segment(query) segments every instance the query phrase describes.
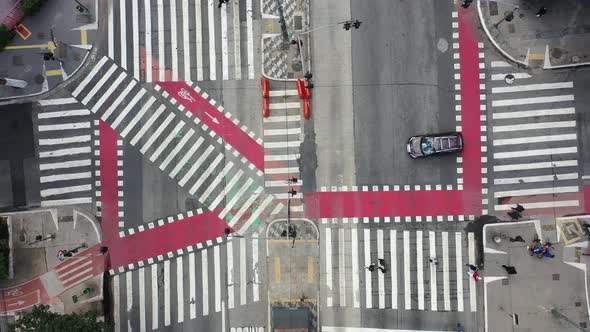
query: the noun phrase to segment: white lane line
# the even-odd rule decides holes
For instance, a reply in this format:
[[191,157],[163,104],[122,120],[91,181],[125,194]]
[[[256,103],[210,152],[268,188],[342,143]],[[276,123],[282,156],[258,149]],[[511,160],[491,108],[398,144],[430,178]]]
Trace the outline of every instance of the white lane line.
[[[523,203],[519,203],[526,209],[533,209],[552,208],[571,207],[575,207],[580,206],[580,200],[567,200],[565,201],[553,201],[545,202]],[[514,208],[514,204],[508,204],[504,205],[494,205],[494,211],[506,211],[510,210]]]
[[523,183],[521,184],[529,183],[546,182],[550,182],[564,180],[576,180],[580,177],[578,173],[565,173],[561,174],[557,174],[536,176],[523,177],[503,178],[494,178],[494,184],[497,185],[516,184]]
[[44,183],[60,181],[64,181],[82,179],[88,179],[92,177],[92,176],[91,172],[83,172],[81,173],[73,173],[54,175],[48,176],[44,176],[40,177],[40,183]]
[[146,74],[146,82],[152,82],[153,78],[152,77],[153,68],[152,57],[153,57],[152,50],[152,33],[151,10],[151,0],[144,0],[145,18],[145,37],[146,59],[146,64],[145,68]]
[[156,99],[152,96],[150,96],[149,100],[143,106],[136,114],[133,118],[127,125],[121,133],[121,137],[126,137],[130,131],[134,128],[147,111],[147,110],[151,108],[154,103]]
[[91,153],[91,148],[87,146],[88,147],[62,149],[44,152],[40,152],[39,155],[40,158],[46,158],[64,156],[69,156],[79,154],[86,154]]
[[152,324],[151,328],[154,330],[158,328],[158,315],[159,311],[158,294],[159,289],[158,285],[157,270],[157,264],[151,264],[151,274],[150,272],[151,279],[151,300],[152,304],[151,308],[152,316]]
[[229,80],[229,68],[228,39],[227,16],[227,6],[230,4],[225,4],[227,5],[221,7],[221,15],[220,19],[221,27],[221,45],[222,67],[222,80]]
[[151,127],[158,117],[162,114],[166,107],[162,104],[156,111],[148,120],[146,123],[141,126],[141,128],[136,134],[130,142],[133,147]]
[[515,79],[524,79],[529,78],[532,76],[526,73],[504,73],[502,74],[493,74],[491,75],[491,79],[495,81],[496,80],[505,80],[506,75],[510,75],[509,74],[513,75]]
[[82,104],[87,105],[90,101],[102,87],[115,71],[116,70],[118,66],[117,65],[113,63],[111,67],[108,70],[92,88],[89,93],[85,96],[81,102]]
[[179,68],[178,61],[178,37],[176,17],[177,17],[176,0],[169,0],[170,14],[170,26],[171,40],[172,70],[172,81],[178,81]]
[[493,167],[494,172],[509,171],[527,170],[548,168],[567,167],[577,167],[578,163],[577,160],[563,160],[561,161],[544,162],[530,163],[525,163],[505,165],[498,165]]
[[126,282],[125,286],[126,290],[126,310],[128,314],[127,317],[127,326],[130,327],[131,323],[132,315],[131,315],[133,307],[133,290],[132,271],[125,272]]
[[499,139],[493,140],[493,145],[496,146],[510,145],[523,144],[537,143],[546,142],[555,142],[559,141],[576,140],[578,135],[574,134],[550,135],[538,136],[524,137],[508,139]]
[[146,90],[142,88],[132,99],[125,107],[115,119],[111,124],[112,129],[116,129],[117,127],[123,120],[131,110],[136,105],[146,92]]
[[208,282],[208,275],[209,269],[207,259],[207,250],[201,251],[202,273],[202,298],[203,312],[203,316],[207,316],[209,312],[209,297],[208,293],[209,289]]
[[269,108],[272,110],[277,110],[296,109],[300,109],[302,105],[298,102],[275,102],[269,104]]
[[298,93],[297,89],[289,89],[285,90],[277,90],[269,91],[269,96],[272,97],[279,97],[296,96],[299,94]]
[[352,288],[353,308],[360,308],[360,295],[359,266],[358,243],[358,233],[356,228],[351,228],[351,250],[352,260],[351,264],[352,270]]
[[[179,183],[183,187],[205,160],[212,152],[214,150],[214,146],[210,145],[202,155],[194,162],[189,170],[184,176]],[[196,184],[194,185],[199,184],[199,187],[205,180],[206,179],[200,177]],[[218,154],[217,157],[218,159],[221,154]],[[190,194],[193,195],[194,191]]]
[[289,167],[285,168],[271,168],[265,169],[265,174],[298,174],[299,172],[299,168],[295,167]]
[[195,256],[194,252],[191,252],[188,257],[189,261],[189,301],[190,309],[189,307],[190,315],[191,320],[196,318],[196,273]]
[[[284,122],[292,122],[301,121],[301,116],[299,115],[288,115],[286,116],[271,116],[267,118],[263,118],[263,122],[265,123]],[[271,94],[277,91],[270,91]]]
[[220,247],[215,245],[213,249],[214,267],[214,276],[215,284],[214,288],[215,296],[215,312],[221,312],[221,272]]
[[[201,197],[203,202],[205,202],[207,197],[224,178],[234,165],[230,160],[225,166],[221,173],[220,172],[214,180],[206,190]],[[225,196],[226,195],[225,188],[223,187],[218,195],[209,206],[208,209],[212,212],[218,205]]]
[[539,110],[519,111],[496,112],[492,114],[493,119],[510,119],[521,118],[534,117],[547,116],[566,115],[575,114],[575,108],[571,107],[571,108],[542,109]]
[[505,61],[491,61],[491,67],[495,67],[493,68],[500,67],[512,67],[512,65]]
[[424,297],[424,278],[423,255],[423,232],[419,229],[416,233],[416,240],[417,262],[417,282],[418,304],[418,310],[425,310]]
[[186,163],[194,154],[198,149],[200,147],[204,140],[202,137],[198,137],[197,142],[192,145],[190,149],[176,165],[169,175],[173,179]]
[[228,271],[227,274],[227,278],[228,290],[227,288],[228,309],[233,309],[235,306],[235,297],[234,293],[235,287],[234,280],[234,276],[235,268],[234,270],[233,247],[233,241],[228,241],[226,247],[227,263],[227,267]]
[[[430,263],[430,293],[431,307],[431,311],[438,311],[437,304],[438,300],[437,295],[438,295],[437,290],[437,265],[433,263]],[[436,258],[436,236],[434,231],[429,231],[429,250],[430,258]]]
[[[128,47],[127,40],[127,34],[128,28],[126,24],[126,20],[127,16],[126,11],[126,1],[120,1],[119,15],[120,23],[119,25],[120,29],[120,57],[119,61],[121,62],[121,67],[127,70],[127,45]],[[136,15],[131,15],[134,16]]]
[[325,259],[326,283],[326,307],[333,307],[333,283],[332,268],[333,270],[332,261],[332,241],[331,228],[325,228]]
[[339,261],[338,260],[339,288],[339,304],[341,308],[346,306],[346,279],[345,256],[345,231],[343,227],[338,230],[338,253],[339,253],[338,257]]
[[172,131],[170,131],[168,135],[164,140],[158,147],[154,153],[150,156],[150,161],[154,162],[167,147],[180,131],[184,127],[185,123],[181,120]]
[[88,135],[81,135],[79,136],[74,136],[52,139],[39,139],[39,145],[42,146],[63,145],[61,144],[83,143],[90,142],[92,136]]
[[90,127],[90,122],[79,122],[75,123],[56,124],[52,125],[39,125],[38,127],[38,132],[51,131],[74,130],[91,128]]
[[159,76],[156,80],[162,81],[166,81],[165,72],[165,36],[164,15],[164,7],[163,0],[157,0],[158,22],[158,47],[159,69]]
[[91,190],[91,185],[77,185],[79,186],[74,186],[58,188],[54,188],[42,190],[40,192],[41,197],[44,197],[58,195],[70,193],[87,191]]
[[443,293],[444,311],[451,311],[450,289],[449,266],[449,245],[448,232],[442,232],[442,247],[443,269]]
[[576,121],[556,121],[552,122],[547,122],[531,123],[514,125],[492,126],[493,132],[504,132],[519,131],[517,132],[528,130],[550,129],[553,128],[567,128],[576,126]]
[[122,71],[114,82],[108,86],[107,90],[103,93],[97,102],[93,105],[91,109],[92,113],[97,113],[107,99],[109,99],[112,94],[119,86],[122,82],[127,76],[126,72]]
[[[468,246],[469,264],[476,265],[475,258],[475,246],[474,233],[469,231],[468,236]],[[475,281],[473,278],[469,278],[470,280],[469,286],[470,298],[470,302],[471,312],[475,312],[477,309],[476,296]]]
[[97,73],[107,61],[109,59],[106,57],[102,57],[99,61],[92,69],[88,75],[86,77],[76,88],[72,93],[73,97],[78,97],[78,96],[82,91],[94,77]]
[[77,99],[69,97],[67,98],[56,98],[50,99],[38,100],[37,103],[41,106],[50,106],[61,105],[78,103]]
[[398,272],[397,263],[397,230],[390,230],[390,266],[391,284],[392,306],[394,310],[398,308],[398,284],[397,276]]
[[[268,195],[264,200],[256,209],[256,210],[250,217],[243,225],[240,229],[239,231],[240,233],[244,233],[253,223],[270,204],[274,198],[270,195]],[[258,188],[262,191],[260,187]],[[254,288],[258,287],[256,286],[256,284]]]
[[139,45],[139,17],[138,4],[138,0],[132,0],[132,29],[133,64],[133,71],[135,79],[140,80],[140,68]]
[[209,47],[209,66],[210,74],[209,79],[213,81],[216,80],[216,68],[217,60],[216,62],[215,31],[214,16],[214,12],[216,9],[215,5],[214,0],[208,0],[208,25],[209,37],[208,41]]
[[[224,219],[226,215],[233,207],[237,202],[240,197],[247,189],[249,185],[244,184],[235,195],[234,195],[226,206],[219,215],[219,219]],[[232,178],[226,187],[227,188],[233,188],[235,185],[239,180],[244,173],[243,170],[240,169]],[[253,181],[254,180],[250,179],[250,185]],[[241,195],[240,191],[242,191]]]
[[183,65],[184,71],[184,81],[191,81],[191,75],[190,70],[191,66],[190,55],[190,42],[189,31],[190,33],[189,24],[189,0],[182,0],[182,13],[183,33],[182,31],[183,39],[183,49],[184,61]]
[[203,79],[203,45],[202,35],[201,0],[195,0],[195,44],[196,52],[195,57],[196,55],[197,73],[197,81],[202,81]]
[[91,160],[89,159],[84,159],[86,160],[81,160],[67,161],[55,163],[48,163],[40,164],[40,170],[42,171],[47,170],[51,170],[69,168],[81,167],[90,166],[91,164]]
[[218,154],[214,160],[209,166],[203,174],[199,175],[199,177],[195,183],[188,192],[192,195],[197,191],[204,182],[211,174],[212,173],[223,158],[223,154]]
[[170,297],[170,286],[171,288],[170,279],[170,261],[165,259],[164,264],[164,326],[169,326],[171,322],[171,318]]
[[546,83],[537,84],[517,85],[502,87],[493,87],[491,93],[503,93],[518,92],[535,91],[553,89],[560,89],[573,88],[573,82],[568,82]]
[[410,268],[411,263],[410,248],[410,235],[409,231],[403,231],[404,257],[404,302],[406,310],[411,310],[411,289]]
[[547,96],[543,97],[523,98],[515,99],[493,100],[492,103],[492,107],[514,106],[532,104],[547,103],[551,103],[569,101],[574,101],[574,95],[559,95],[557,96]]
[[299,147],[301,144],[301,142],[297,140],[293,140],[295,141],[275,142],[264,142],[264,147],[265,149],[276,148],[284,148]]
[[[128,84],[125,88],[118,96],[115,100],[116,101],[112,102],[105,112],[102,114],[101,119],[106,122],[108,118],[118,107],[137,83],[137,81],[133,80]],[[94,106],[93,109],[94,111]]]
[[239,259],[240,265],[240,279],[239,283],[240,291],[240,305],[245,305],[247,300],[247,277],[246,270],[247,268],[246,263],[247,261],[246,256],[247,246],[245,238],[240,238],[239,244],[240,260]]
[[77,110],[71,110],[52,112],[47,112],[39,113],[38,115],[38,119],[60,118],[74,116],[82,116],[89,115],[90,111],[86,109],[79,109]]
[[[365,273],[365,288],[366,308],[373,308],[372,301],[372,278],[371,273],[368,269],[364,269]],[[366,267],[372,264],[370,252],[371,248],[370,233],[370,229],[366,228],[364,230],[364,263]]]
[[120,295],[120,286],[119,275],[115,275],[114,277],[113,275],[113,287],[112,285],[113,293],[113,316],[114,326],[115,332],[120,332]]
[[247,62],[248,72],[248,79],[254,79],[254,49],[253,26],[253,15],[252,0],[246,0],[246,12],[247,34],[247,50],[248,58]]
[[149,138],[145,144],[144,144],[140,150],[141,154],[145,154],[155,141],[159,138],[162,133],[168,126],[175,116],[174,113],[169,113],[168,117],[164,120],[156,130]]
[[520,151],[500,152],[494,153],[494,159],[517,158],[523,157],[542,156],[547,156],[563,154],[577,154],[577,147],[567,147],[565,148],[554,148],[544,149],[526,150]]
[[241,54],[240,45],[241,47],[240,38],[240,31],[239,8],[239,1],[234,1],[232,10],[233,18],[233,25],[232,23],[234,35],[233,41],[234,45],[234,60],[235,80],[241,80]]
[[455,255],[456,263],[456,272],[457,294],[457,311],[462,312],[464,311],[464,304],[463,281],[463,271],[464,269],[462,261],[462,232],[455,232],[455,247],[456,251]]
[[42,200],[41,202],[41,206],[45,207],[56,206],[71,205],[82,204],[89,204],[93,202],[93,198],[91,197],[81,197],[77,198],[68,199],[56,200]]
[[252,287],[253,297],[253,302],[259,302],[259,288],[260,278],[259,273],[260,273],[258,265],[259,261],[259,242],[257,238],[258,234],[254,234],[252,242],[252,269],[254,272],[254,278]]
[[113,5],[114,1],[108,1],[108,54],[109,58],[114,59],[114,29],[115,25],[114,24]]
[[536,188],[532,189],[513,190],[507,191],[498,191],[493,194],[495,198],[507,197],[518,196],[541,195],[548,194],[555,194],[566,193],[579,192],[579,186],[564,186],[562,187]]
[[[378,273],[378,294],[379,308],[384,310],[385,306],[385,273]],[[378,228],[377,233],[377,258],[384,258],[384,249],[383,230]],[[377,271],[380,272],[382,271]]]
[[182,138],[180,142],[176,144],[174,148],[168,155],[159,167],[163,171],[168,165],[176,156],[185,145],[192,136],[194,134],[194,130],[190,129]]
[[264,136],[269,136],[286,135],[301,134],[301,128],[286,128],[282,129],[272,129],[264,130]]
[[184,296],[184,285],[183,262],[183,256],[178,256],[175,261],[176,267],[176,275],[177,279],[176,282],[176,286],[177,294],[176,292],[177,302],[177,322],[181,324],[184,320],[184,305],[185,301]]
[[140,321],[140,331],[142,332],[146,331],[146,318],[145,295],[145,269],[141,267],[138,271],[139,279],[139,303],[140,309],[139,307]]

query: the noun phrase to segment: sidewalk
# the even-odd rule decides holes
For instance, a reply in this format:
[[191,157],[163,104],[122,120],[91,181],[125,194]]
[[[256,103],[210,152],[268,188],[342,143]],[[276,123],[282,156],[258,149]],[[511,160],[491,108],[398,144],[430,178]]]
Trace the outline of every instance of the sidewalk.
[[[482,274],[484,278],[485,331],[508,331],[515,330],[548,331],[580,331],[578,327],[587,328],[590,310],[588,301],[587,272],[588,260],[586,256],[579,256],[580,247],[586,247],[589,242],[579,242],[568,246],[557,242],[559,238],[556,229],[555,220],[530,220],[528,221],[486,224],[483,229],[483,237],[485,270]],[[530,256],[527,247],[534,238],[552,242],[554,258]],[[508,275],[502,265],[512,266],[516,268],[517,274]],[[527,242],[511,242],[508,238],[520,236]]]
[[537,1],[528,1],[506,0],[501,2],[490,0],[478,0],[477,7],[480,20],[483,29],[494,46],[507,58],[526,67],[548,69],[582,66],[590,64],[590,25],[587,19],[590,15],[590,2],[577,0],[561,0],[557,2],[546,2],[546,13],[540,17],[536,15],[544,3]]
[[[79,0],[89,11],[79,12],[75,7],[75,2],[68,0],[54,0],[44,2],[39,12],[34,16],[26,17],[22,23],[16,35],[5,49],[0,52],[0,77],[22,80],[28,84],[24,89],[0,85],[0,100],[36,95],[49,91],[73,75],[83,64],[95,40],[98,26],[98,0]],[[44,60],[43,53],[52,52],[57,60]]]

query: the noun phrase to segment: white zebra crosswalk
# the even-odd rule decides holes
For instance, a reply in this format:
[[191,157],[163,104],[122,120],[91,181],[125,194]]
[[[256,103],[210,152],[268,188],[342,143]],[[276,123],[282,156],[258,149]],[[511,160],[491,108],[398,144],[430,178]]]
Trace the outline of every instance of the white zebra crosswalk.
[[108,56],[131,73],[135,79],[146,82],[178,80],[197,81],[222,79],[229,80],[254,79],[255,73],[253,16],[257,3],[252,0],[231,1],[219,7],[217,0],[134,0],[130,1],[116,0],[109,0],[108,20],[109,24],[108,39]]
[[[322,283],[322,304],[329,308],[334,307],[370,308],[404,310],[453,311],[477,311],[476,288],[475,282],[467,273],[466,264],[475,264],[475,239],[472,233],[420,230],[381,229],[356,227],[324,227],[322,237],[324,241],[322,263],[325,271]],[[367,267],[372,264],[378,265],[378,259],[385,259],[385,272],[381,270],[370,271]]]
[[37,101],[40,107],[36,114],[37,132],[36,138],[38,147],[41,191],[41,206],[57,206],[79,204],[92,204],[92,142],[93,136],[92,123],[92,113],[73,98],[57,98]]
[[208,316],[221,313],[224,307],[230,310],[253,304],[261,304],[261,273],[259,257],[266,257],[264,243],[255,236],[231,241],[168,260],[141,267],[137,269],[113,276],[113,308],[116,331],[149,331],[167,327],[179,323],[188,323],[192,320],[204,319]]
[[[578,163],[577,128],[573,81],[557,81],[553,76],[549,78],[535,77],[527,73],[511,72],[516,70],[511,65],[501,61],[492,61],[491,68],[492,72],[489,93],[491,112],[491,158],[493,162],[492,172],[494,200],[493,209],[497,211],[508,211],[518,203],[529,209],[536,209],[528,213],[548,211],[559,214],[573,213],[581,208]],[[504,80],[507,74],[513,75],[514,80]]]

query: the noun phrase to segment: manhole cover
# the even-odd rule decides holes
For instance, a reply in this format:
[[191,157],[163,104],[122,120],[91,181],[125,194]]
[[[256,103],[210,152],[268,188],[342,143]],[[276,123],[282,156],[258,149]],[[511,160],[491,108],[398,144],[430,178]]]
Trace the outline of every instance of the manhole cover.
[[514,83],[515,79],[515,76],[511,74],[507,74],[505,77],[505,81],[507,84],[511,84]]
[[581,305],[581,302],[575,302],[575,306],[578,307],[582,306]]
[[509,285],[509,279],[502,279],[502,285]]
[[39,74],[35,75],[35,76],[34,80],[36,84],[42,84],[45,80],[45,79],[42,74]]
[[560,279],[560,275],[558,274],[553,274],[552,276],[554,281],[558,281]]
[[505,11],[504,13],[504,17],[507,22],[509,22],[513,20],[514,19],[514,15],[513,11]]
[[561,58],[563,54],[562,50],[559,48],[553,48],[551,51],[551,57],[557,59]]

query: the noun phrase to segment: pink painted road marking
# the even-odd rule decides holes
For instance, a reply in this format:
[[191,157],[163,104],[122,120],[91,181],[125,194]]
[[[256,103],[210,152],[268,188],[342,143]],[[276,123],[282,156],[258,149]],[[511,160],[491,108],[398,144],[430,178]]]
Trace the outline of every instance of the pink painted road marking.
[[[183,105],[187,109],[202,121],[260,170],[264,171],[264,148],[245,132],[199,94],[194,91],[186,82],[182,81],[176,82],[159,82],[158,84],[167,92]],[[182,99],[181,94],[187,96]]]
[[388,192],[331,192],[305,193],[306,209],[306,217],[311,218],[370,217],[403,216],[479,215],[482,211],[481,131],[479,73],[479,54],[474,5],[467,9],[458,8],[460,57],[461,93],[462,133],[465,140],[465,145],[463,153],[463,190],[398,191]]
[[[151,67],[152,75],[152,81],[172,81],[172,73],[171,69],[165,69],[165,77],[160,79],[159,74],[160,74],[159,59],[156,57],[152,57],[152,69]],[[140,62],[141,68],[140,66],[141,71],[145,74],[147,70],[147,60],[146,62],[147,56],[145,47],[140,47]]]
[[104,242],[108,246],[119,238],[118,230],[119,226],[118,207],[118,196],[117,151],[117,133],[108,124],[101,120],[99,123],[100,153],[101,205],[102,226]]

